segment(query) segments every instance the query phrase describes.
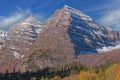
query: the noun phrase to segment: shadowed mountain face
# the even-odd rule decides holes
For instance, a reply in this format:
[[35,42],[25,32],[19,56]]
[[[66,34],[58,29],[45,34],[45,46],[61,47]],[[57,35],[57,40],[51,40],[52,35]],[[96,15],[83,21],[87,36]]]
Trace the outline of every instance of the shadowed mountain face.
[[[32,17],[29,17],[23,20],[12,26],[8,32],[8,34],[7,38],[5,42],[5,46],[2,50],[3,57],[1,57],[1,59],[5,58],[7,56],[8,59],[5,59],[4,63],[7,68],[4,69],[14,68],[13,67],[14,65],[16,70],[20,69],[22,71],[26,70],[30,71],[34,71],[47,67],[54,67],[75,61],[79,61],[84,64],[89,62],[89,61],[91,57],[93,61],[92,63],[93,65],[95,60],[92,57],[95,55],[95,59],[100,56],[96,56],[97,55],[101,55],[101,59],[98,60],[99,63],[97,65],[103,60],[106,55],[104,55],[98,54],[105,51],[108,51],[114,49],[118,49],[119,47],[120,34],[109,27],[107,26],[103,27],[96,23],[92,18],[88,16],[84,13],[68,6],[65,6],[61,9],[56,11],[44,24],[44,25],[39,22]],[[7,62],[9,58],[9,62],[5,63],[6,60]],[[1,61],[0,62],[3,63],[2,59]]]
[[[39,35],[35,42],[30,49],[29,54],[26,59],[25,62],[26,69],[32,70],[36,69],[35,68],[41,68],[48,67],[46,66],[52,67],[65,64],[65,63],[69,63],[75,61],[79,61],[80,59],[75,59],[77,58],[75,57],[81,56],[84,54],[93,54],[93,53],[97,55],[97,53],[101,53],[99,51],[103,49],[103,47],[108,47],[110,46],[115,47],[119,42],[119,33],[113,30],[109,27],[103,27],[99,25],[91,18],[84,13],[68,6],[64,6],[62,9],[58,10],[45,22],[44,27],[45,27]],[[84,59],[81,59],[83,63],[84,63]],[[34,67],[34,69],[32,68]]]
[[103,27],[99,25],[91,18],[82,12],[79,11],[67,6],[64,7],[66,13],[67,12],[70,16],[70,25],[68,30],[67,31],[69,35],[71,42],[71,44],[72,42],[74,46],[74,50],[76,55],[83,54],[99,53],[98,49],[102,49],[105,45],[106,47],[111,46],[116,46],[119,41],[119,36],[120,36],[118,32],[114,31],[109,27]]
[[[91,18],[84,13],[77,10],[73,8],[66,6],[65,5],[62,9],[55,12],[52,17],[47,20],[44,26],[46,27],[46,30],[43,30],[43,33],[39,35],[38,39],[37,40],[35,45],[39,46],[39,48],[58,48],[57,50],[64,48],[63,49],[69,48],[70,49],[64,51],[69,51],[68,54],[72,52],[70,51],[68,50],[71,50],[77,55],[82,54],[99,53],[99,50],[97,49],[102,49],[105,45],[106,47],[110,46],[114,46],[113,47],[117,45],[119,41],[119,33],[113,30],[109,27],[104,27],[99,25]],[[67,52],[63,52],[65,53]]]

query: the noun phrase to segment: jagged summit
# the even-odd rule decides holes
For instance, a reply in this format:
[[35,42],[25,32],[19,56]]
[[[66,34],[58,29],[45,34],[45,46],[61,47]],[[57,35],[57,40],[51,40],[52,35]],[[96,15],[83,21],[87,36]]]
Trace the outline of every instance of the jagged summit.
[[69,7],[71,6],[65,5],[63,6],[65,7]]
[[61,8],[67,9],[71,10],[69,9],[76,9],[72,7],[67,5],[65,5]]
[[[34,21],[32,20],[38,21],[36,18],[31,15],[23,19],[23,21]],[[40,21],[39,20],[39,22],[40,22]],[[41,23],[42,23],[42,22],[41,21]]]
[[[53,34],[55,34],[57,35],[55,39],[55,41],[59,40],[58,39],[57,37],[64,39],[62,35],[67,36],[64,38],[68,37],[66,38],[72,42],[70,43],[66,42],[67,43],[68,43],[70,47],[71,43],[74,46],[74,50],[76,55],[88,53],[99,53],[100,49],[103,49],[104,46],[108,47],[109,46],[116,46],[116,45],[119,41],[119,33],[113,30],[111,30],[105,27],[103,27],[96,23],[91,17],[80,11],[76,9],[66,5],[64,7],[59,10],[58,10],[53,14],[51,18],[50,18],[46,21],[45,26],[47,25],[48,26],[48,30],[44,34],[46,35],[53,36]],[[43,44],[47,43],[49,44],[49,42],[52,38],[53,39],[55,38],[49,37],[49,38],[43,35],[42,36],[46,37],[41,39],[44,41],[38,40],[42,42],[40,47],[47,47],[49,46],[48,45],[46,46]],[[59,46],[55,43],[50,43],[55,45]],[[61,43],[62,45],[67,46],[68,46],[68,45],[62,44],[62,41]],[[66,31],[66,32],[64,31],[65,29]],[[49,47],[53,47],[51,46],[49,45],[50,46]],[[65,39],[64,41],[66,41]],[[62,34],[63,33],[65,34]],[[110,34],[112,35],[109,35]],[[45,39],[47,40],[44,40]]]
[[[43,24],[34,18],[35,17],[30,16],[26,18],[11,26],[11,27],[8,32],[7,40],[5,42],[5,46],[2,50],[4,55],[2,55],[1,56],[3,60],[0,63],[6,63],[8,66],[9,64],[13,63],[14,65],[14,61],[18,60],[19,61],[16,61],[21,63],[17,68],[21,70],[21,71],[26,70],[36,70],[48,67],[55,67],[59,65],[64,65],[64,64],[79,60],[84,63],[84,62],[88,60],[89,63],[89,56],[88,56],[87,60],[84,56],[89,54],[90,55],[94,54],[95,55],[101,55],[100,53],[109,51],[120,48],[120,34],[107,26],[108,27],[101,26],[94,21],[91,17],[80,11],[74,8],[73,8],[66,5],[64,7],[57,11]],[[97,61],[102,61],[101,59],[107,58],[105,54],[100,60]],[[8,64],[6,62],[8,61],[8,57],[10,61],[11,60],[11,63],[10,62]],[[7,55],[7,58],[4,56],[5,55]],[[92,59],[94,59],[93,57],[92,55]],[[96,58],[95,60],[92,61],[96,61]],[[8,68],[10,71],[9,66]]]
[[76,9],[68,5],[65,5],[61,8],[72,9]]
[[70,13],[72,15],[76,15],[81,16],[81,18],[85,19],[94,20],[92,18],[83,12],[74,8],[67,5],[65,5],[62,9],[66,10],[64,11]]
[[35,17],[30,16],[26,18],[22,20],[21,20],[15,24],[11,26],[9,30],[8,31],[7,40],[6,38],[5,45],[5,51],[3,51],[7,54],[9,54],[13,55],[13,57],[17,58],[19,57],[15,55],[22,55],[22,51],[26,51],[30,49],[29,48],[35,40],[37,37],[39,33],[43,28],[42,26],[43,24],[39,21],[34,18]]
[[37,24],[35,25],[39,24],[37,25],[42,24],[43,24],[43,23],[39,21],[35,18],[33,16],[29,16],[21,20],[12,26],[16,25],[20,25],[18,24],[25,25],[32,25]]
[[34,19],[36,18],[31,15],[25,18],[26,19]]
[[26,21],[30,22],[34,20],[36,20],[33,16],[29,16],[20,21]]
[[[5,42],[1,42],[1,40],[0,41],[0,47],[1,51],[0,49],[1,57],[2,57],[0,61],[0,63],[3,62],[1,63],[7,64],[8,60],[9,60],[9,61],[12,65],[12,66],[16,65],[16,61],[18,61],[23,58],[26,54],[22,53],[28,51],[32,44],[36,39],[41,30],[43,30],[43,23],[42,23],[36,19],[32,16],[30,16],[26,18],[21,20],[20,21],[16,23],[11,26],[10,27],[7,33],[7,37],[6,35],[5,40],[4,39],[4,37],[3,37],[2,38],[3,41]],[[1,36],[3,36],[3,33],[4,35],[3,31],[2,33],[0,32],[0,40],[1,38]],[[3,68],[4,70],[6,69],[4,68]],[[2,60],[4,61],[1,61]],[[15,62],[12,62],[13,61]]]

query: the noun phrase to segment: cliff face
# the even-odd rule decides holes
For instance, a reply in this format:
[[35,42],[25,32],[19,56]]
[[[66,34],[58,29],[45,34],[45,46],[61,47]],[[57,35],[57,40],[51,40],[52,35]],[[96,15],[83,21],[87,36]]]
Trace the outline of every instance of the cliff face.
[[[64,6],[61,10],[56,11],[56,13],[52,15],[52,17],[47,20],[44,26],[46,27],[46,31],[43,31],[43,34],[40,34],[38,38],[38,42],[36,40],[36,44],[37,43],[41,43],[35,45],[39,45],[43,48],[44,47],[48,48],[49,46],[51,47],[53,46],[48,44],[53,44],[55,45],[55,48],[57,48],[56,46],[60,45],[56,42],[61,39],[62,40],[58,42],[61,42],[60,46],[62,46],[62,44],[65,48],[68,47],[66,46],[71,47],[71,51],[73,46],[76,55],[90,53],[99,53],[99,49],[101,49],[106,46],[106,47],[111,46],[115,46],[119,43],[119,39],[120,35],[119,33],[111,29],[110,27],[106,26],[105,27],[101,26],[95,22],[92,18],[88,16],[84,13],[68,6]],[[69,39],[69,44],[66,45],[62,42],[64,42]],[[47,37],[47,36],[51,36],[52,37]],[[40,42],[39,42],[39,40],[41,40]],[[42,39],[47,39],[45,40]],[[56,40],[52,40],[53,39],[54,39]],[[53,41],[51,42],[49,41]],[[54,41],[54,43],[53,42]]]
[[[29,53],[32,53],[26,59],[26,65],[25,63],[26,69],[32,70],[42,68],[49,66],[52,67],[65,64],[65,63],[69,63],[73,61],[80,61],[80,59],[76,59],[77,57],[80,58],[79,56],[81,56],[89,54],[96,54],[96,55],[102,52],[105,52],[104,47],[108,48],[108,52],[109,51],[109,47],[115,47],[119,45],[119,38],[120,34],[117,32],[111,29],[110,27],[106,26],[105,27],[101,26],[94,21],[93,19],[84,13],[80,11],[75,9],[68,6],[64,6],[62,9],[58,10],[46,21],[44,25],[45,29],[40,33],[37,39],[30,50]],[[83,64],[84,62],[82,58]]]
[[39,33],[42,29],[42,23],[36,20],[34,17],[30,16],[26,18],[15,24],[11,26],[9,30],[8,29],[7,40],[5,42],[5,46],[3,51],[6,53],[7,53],[14,56],[14,57],[18,59],[21,57],[19,56],[25,55],[20,52],[27,51],[29,50],[29,48],[35,40],[37,37]]
[[[79,61],[83,64],[90,66],[94,66],[99,65],[107,60],[111,59],[115,60],[116,56],[119,58],[119,53],[116,51],[116,54],[113,54],[113,51],[118,49],[120,48],[120,43],[119,45],[120,39],[120,34],[117,32],[113,30],[108,26],[101,26],[94,21],[91,17],[80,11],[75,9],[68,6],[64,6],[62,9],[58,10],[43,24],[41,23],[31,16],[11,26],[8,32],[6,40],[4,42],[4,46],[2,49],[0,59],[0,66],[2,70],[11,69],[25,71],[25,70],[34,71],[47,67],[54,67],[59,66],[75,61]],[[105,53],[110,53],[111,54],[107,54]],[[111,55],[112,56],[114,57],[112,59]]]
[[24,52],[28,51],[33,42],[35,41],[38,35],[41,31],[43,29],[42,25],[44,25],[33,17],[31,16],[28,17],[22,20],[11,26],[7,33],[6,40],[5,38],[4,42],[2,41],[4,46],[2,47],[1,52],[0,61],[1,65],[0,66],[4,67],[3,68],[4,71],[6,68],[7,67],[11,67],[11,68],[16,65],[17,61],[18,63],[20,59],[21,60],[26,54],[22,52]]

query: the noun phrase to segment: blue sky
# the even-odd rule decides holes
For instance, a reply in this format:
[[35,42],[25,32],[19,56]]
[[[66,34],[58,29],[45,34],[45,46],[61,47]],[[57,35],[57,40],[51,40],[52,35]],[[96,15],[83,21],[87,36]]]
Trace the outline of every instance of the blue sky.
[[42,22],[43,22],[53,14],[56,10],[61,8],[65,5],[68,5],[75,8],[80,10],[84,12],[93,18],[97,22],[102,25],[108,25],[112,27],[114,29],[120,31],[120,0],[0,0],[0,29],[1,29],[5,30],[9,28],[8,27],[21,19],[25,18],[27,16],[32,15],[34,16]]

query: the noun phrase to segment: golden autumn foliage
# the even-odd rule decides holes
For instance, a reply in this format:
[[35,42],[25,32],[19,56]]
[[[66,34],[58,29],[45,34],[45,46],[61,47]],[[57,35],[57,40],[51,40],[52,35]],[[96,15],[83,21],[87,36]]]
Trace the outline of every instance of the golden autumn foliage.
[[49,78],[42,78],[39,80],[49,80]]
[[95,73],[87,72],[89,71],[84,72],[86,71],[81,71],[78,77],[79,80],[95,80],[96,78],[96,74]]
[[63,78],[62,80],[74,80],[72,79],[76,80],[80,80],[78,78],[78,74],[76,75],[71,75]]
[[118,64],[113,64],[112,66],[108,68],[104,71],[102,70],[98,70],[100,71],[96,74],[95,72],[85,71],[81,71],[78,78],[80,80],[120,80],[120,63],[116,63]]
[[99,72],[96,77],[96,80],[104,80],[105,76],[105,74],[100,68]]
[[62,80],[61,77],[57,76],[54,77],[49,80]]
[[[41,80],[120,80],[120,63],[115,63],[117,64],[113,64],[109,66],[105,66],[94,68],[81,69],[80,72],[81,73],[76,73],[78,72],[74,73],[74,72],[76,68],[73,69],[73,72],[67,70],[66,73],[67,71],[71,73],[68,75],[62,76],[64,77],[60,76],[60,69],[54,69],[56,70],[52,69],[51,70],[51,71],[55,71],[56,73],[57,74],[51,77],[45,77],[39,78]],[[37,77],[31,77],[31,79],[29,80],[38,80],[38,79]],[[64,71],[61,73],[65,74]],[[58,74],[59,72],[59,76]]]
[[120,80],[120,64],[115,64],[113,65],[109,68],[106,70],[105,75],[105,80]]

